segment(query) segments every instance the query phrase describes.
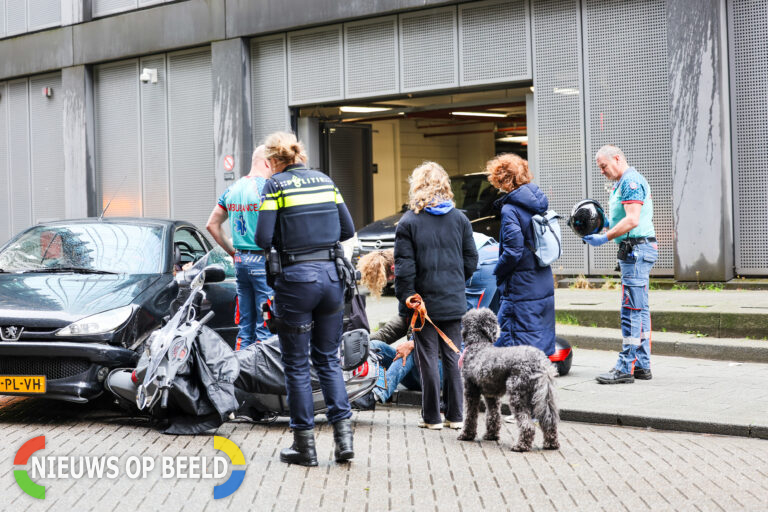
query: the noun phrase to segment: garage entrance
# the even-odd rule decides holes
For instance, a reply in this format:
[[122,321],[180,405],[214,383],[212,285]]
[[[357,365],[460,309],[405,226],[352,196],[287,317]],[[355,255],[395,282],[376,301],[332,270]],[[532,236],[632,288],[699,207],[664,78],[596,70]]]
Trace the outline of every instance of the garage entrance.
[[[341,105],[318,105],[299,109],[298,116],[313,121],[304,125],[316,127],[318,143],[313,144],[323,156],[314,162],[332,177],[342,192],[358,229],[401,211],[408,198],[408,178],[413,169],[426,160],[432,160],[441,164],[452,178],[485,171],[485,163],[499,153],[511,152],[529,158],[528,106],[532,106],[532,91],[530,86],[489,91],[416,97],[412,95],[372,102],[352,102]],[[459,191],[456,202],[461,202],[463,192]]]

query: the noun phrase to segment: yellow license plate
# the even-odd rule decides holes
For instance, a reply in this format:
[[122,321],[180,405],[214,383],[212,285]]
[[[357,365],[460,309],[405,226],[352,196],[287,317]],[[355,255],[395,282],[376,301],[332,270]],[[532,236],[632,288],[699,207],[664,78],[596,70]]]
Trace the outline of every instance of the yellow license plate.
[[46,376],[4,376],[0,375],[0,394],[7,393],[46,393]]

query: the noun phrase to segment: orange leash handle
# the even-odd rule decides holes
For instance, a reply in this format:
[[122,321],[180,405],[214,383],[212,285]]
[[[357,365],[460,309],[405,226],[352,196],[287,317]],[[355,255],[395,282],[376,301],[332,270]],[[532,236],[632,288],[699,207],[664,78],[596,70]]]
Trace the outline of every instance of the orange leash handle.
[[[420,332],[428,321],[432,325],[443,340],[455,353],[459,353],[459,350],[448,336],[440,329],[436,325],[429,317],[425,306],[423,300],[419,294],[415,294],[408,297],[405,302],[406,306],[414,311],[412,316],[410,328],[414,332]],[[420,321],[420,325],[416,326],[417,320]]]

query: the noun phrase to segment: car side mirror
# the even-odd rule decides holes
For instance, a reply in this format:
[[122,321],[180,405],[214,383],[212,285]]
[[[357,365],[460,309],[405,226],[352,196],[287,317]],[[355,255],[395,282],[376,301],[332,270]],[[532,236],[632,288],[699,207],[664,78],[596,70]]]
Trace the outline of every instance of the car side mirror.
[[401,208],[400,213],[404,213],[408,211],[408,204],[403,204]]
[[226,278],[226,272],[222,265],[214,264],[208,266],[203,269],[205,283],[223,282]]

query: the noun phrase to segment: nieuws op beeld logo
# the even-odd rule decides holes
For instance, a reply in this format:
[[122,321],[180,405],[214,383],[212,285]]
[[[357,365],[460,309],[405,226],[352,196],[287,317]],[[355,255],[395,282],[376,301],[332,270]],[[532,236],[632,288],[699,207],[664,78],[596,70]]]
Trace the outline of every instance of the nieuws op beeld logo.
[[245,476],[245,459],[243,453],[235,443],[224,437],[214,435],[214,449],[224,452],[229,459],[229,465],[224,457],[186,456],[181,455],[156,457],[148,456],[131,456],[122,461],[116,456],[53,456],[47,455],[32,457],[35,452],[46,449],[45,436],[39,436],[26,441],[18,451],[14,459],[14,466],[24,466],[25,469],[14,469],[14,478],[21,489],[32,498],[46,499],[46,487],[36,483],[34,479],[88,479],[146,478],[155,471],[160,471],[161,479],[220,479],[227,475],[229,466],[232,466],[229,478],[213,488],[214,499],[226,498],[235,492],[241,485]]

